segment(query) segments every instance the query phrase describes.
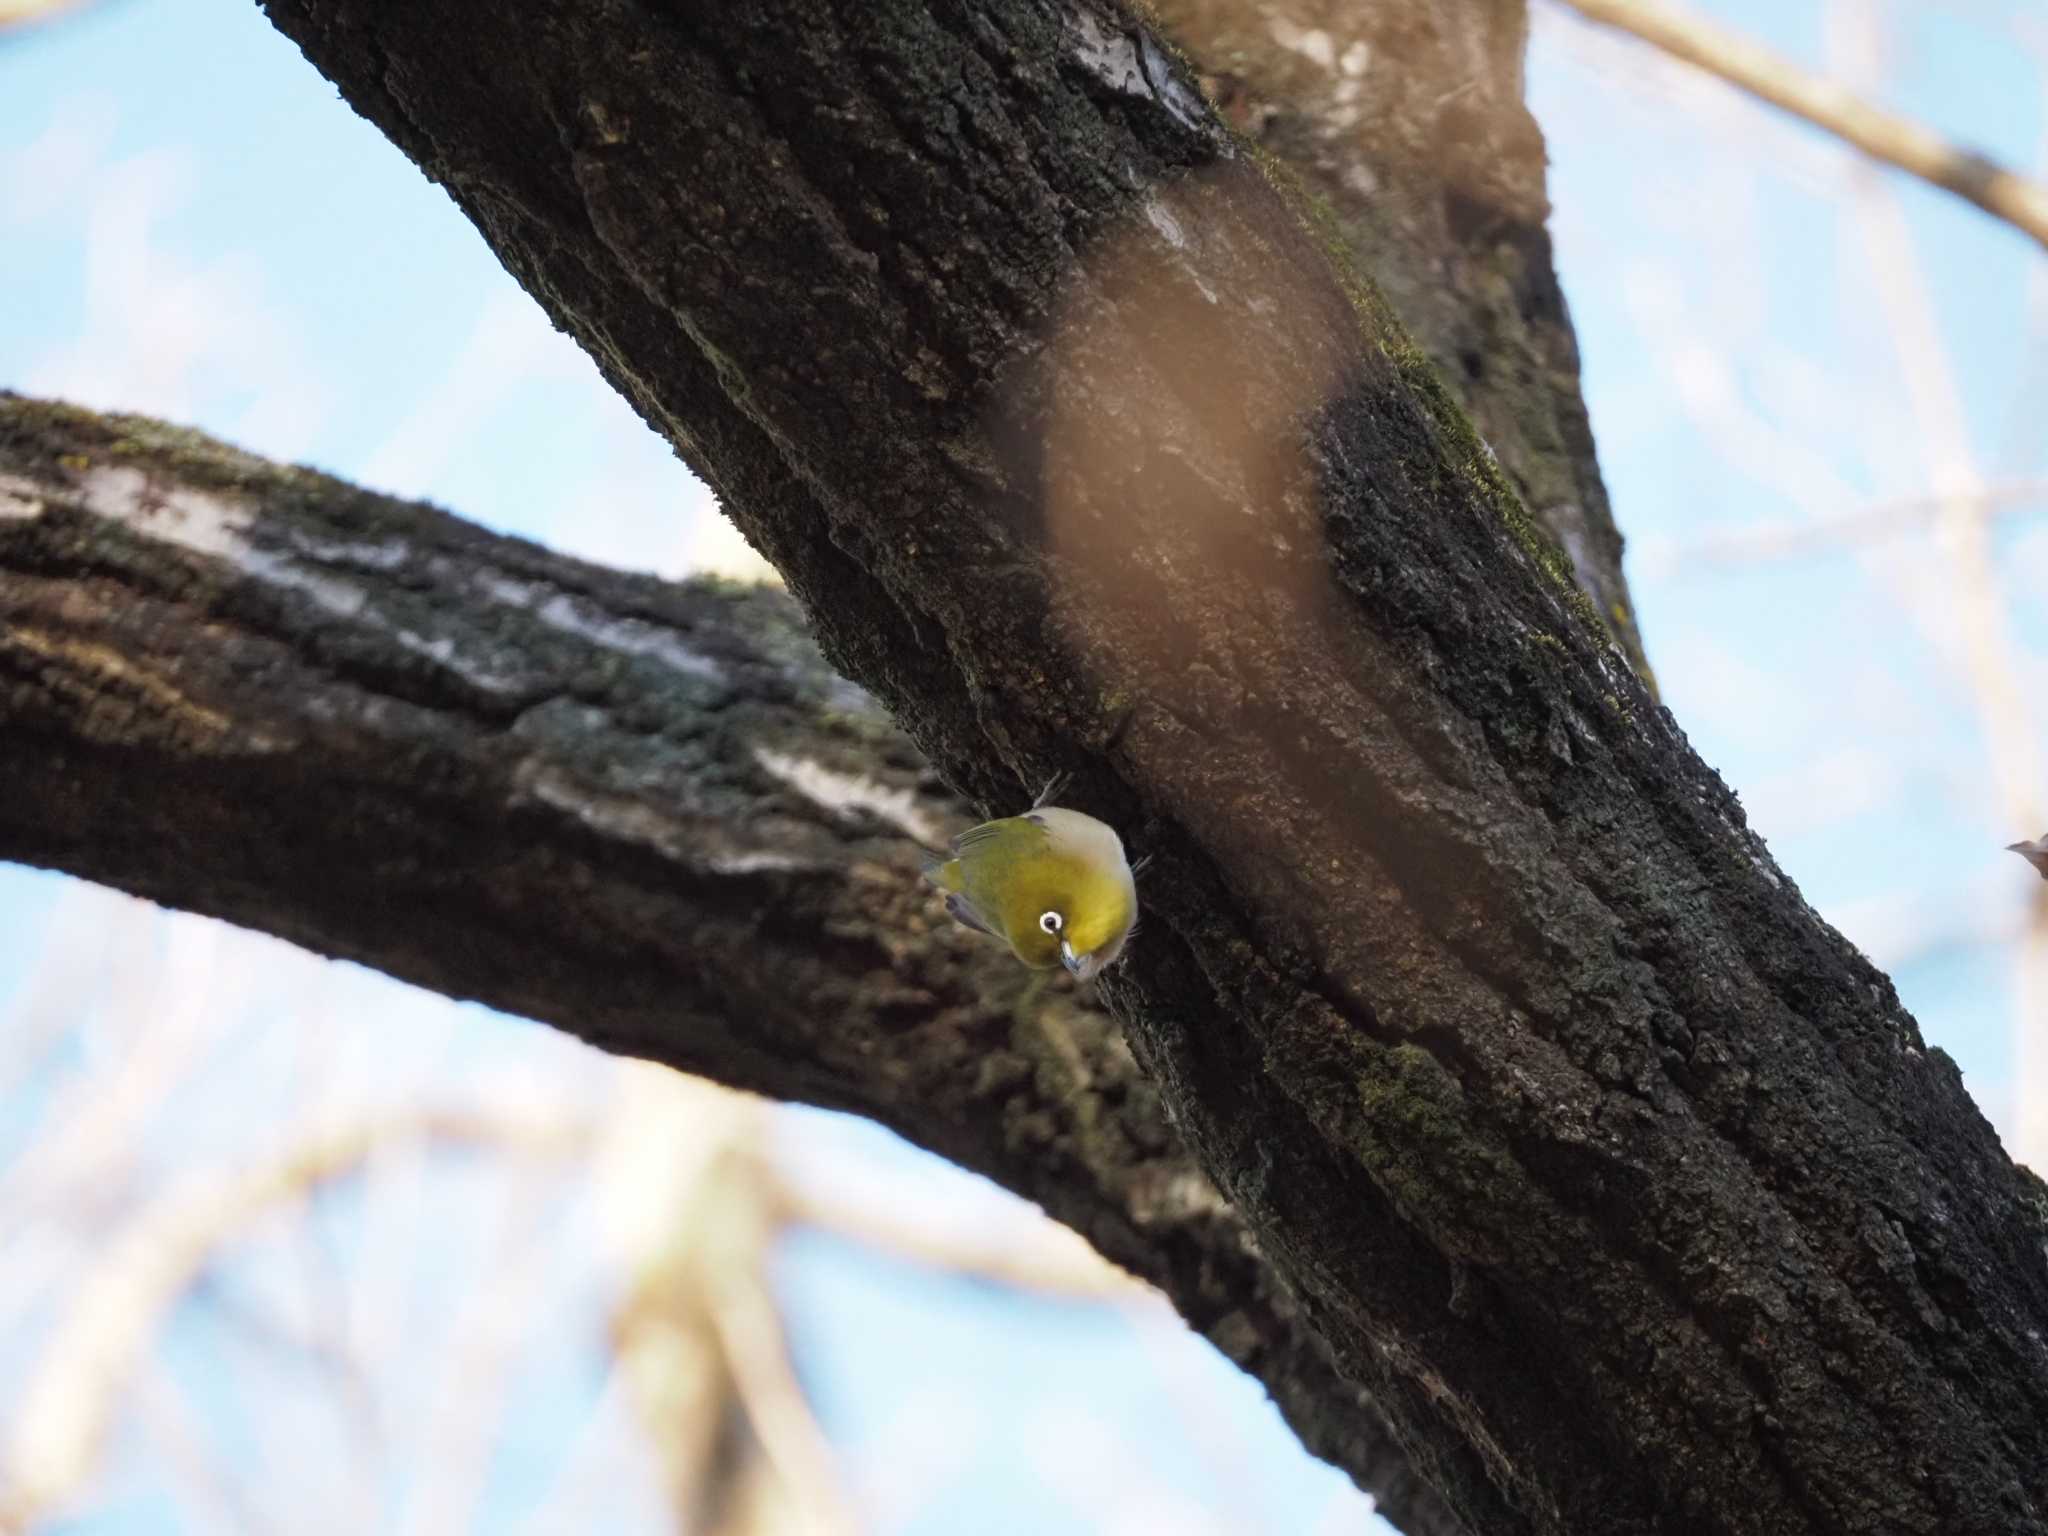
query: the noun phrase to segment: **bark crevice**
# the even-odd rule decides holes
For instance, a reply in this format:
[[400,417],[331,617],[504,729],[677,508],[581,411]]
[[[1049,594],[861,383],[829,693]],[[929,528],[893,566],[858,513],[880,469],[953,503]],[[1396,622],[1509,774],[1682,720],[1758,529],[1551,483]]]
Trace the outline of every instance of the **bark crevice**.
[[[275,20],[475,218],[505,262],[720,491],[732,516],[787,575],[832,661],[869,688],[978,810],[1007,809],[1057,767],[1074,772],[1072,797],[1156,857],[1147,939],[1103,990],[1191,1147],[1350,1381],[1367,1384],[1398,1438],[1476,1531],[2007,1532],[2040,1527],[2048,1500],[2048,1302],[2039,1199],[1881,977],[1805,906],[1619,649],[1630,639],[1566,521],[1545,533],[1518,500],[1591,517],[1570,410],[1522,421],[1506,474],[1367,276],[1401,278],[1391,207],[1366,190],[1353,228],[1311,208],[1212,117],[1189,118],[1194,78],[1154,43],[1175,90],[1144,86],[1145,26],[1106,0],[948,0],[949,32],[921,5],[794,0],[699,10],[693,29],[631,1],[524,0],[481,37],[443,3],[271,0]],[[1448,156],[1464,196],[1489,190],[1488,154],[1529,159],[1511,112],[1424,111],[1384,157],[1390,169]],[[1545,273],[1519,272],[1541,195],[1491,224],[1437,191],[1447,236],[1510,296],[1486,317],[1549,320]],[[1871,1212],[1902,1212],[1980,1323],[1964,1354],[1897,1292]],[[1494,3],[1464,40],[1485,90],[1511,99],[1522,12]],[[818,168],[875,200],[892,261],[850,247]],[[969,86],[973,18],[1001,19],[1012,67],[1004,91]],[[622,133],[595,159],[557,129],[563,103],[599,99]],[[1482,342],[1482,369],[1453,368],[1480,415],[1514,397],[1486,393],[1516,349]],[[1446,51],[1425,10],[1366,8],[1426,58]],[[1095,36],[1132,38],[1133,75],[1073,65]],[[630,1050],[635,1020],[586,1001],[584,1027]],[[716,1037],[760,989],[743,975],[701,1022]],[[417,82],[401,122],[365,62]],[[965,111],[978,127],[933,152],[922,129]],[[1692,1044],[1682,1070],[1656,1047],[1662,1016]],[[1556,363],[1569,332],[1550,326],[1519,356]],[[887,83],[905,89],[906,115],[856,110]],[[1057,207],[1061,229],[971,215]],[[514,868],[511,890],[558,884]]]

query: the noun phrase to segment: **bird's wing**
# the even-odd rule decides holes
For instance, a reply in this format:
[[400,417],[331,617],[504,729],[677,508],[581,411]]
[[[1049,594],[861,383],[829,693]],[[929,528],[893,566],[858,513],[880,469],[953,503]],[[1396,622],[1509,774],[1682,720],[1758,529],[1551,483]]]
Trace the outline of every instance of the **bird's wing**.
[[962,925],[993,937],[999,937],[965,895],[956,892],[948,894],[945,901],[946,910]]
[[1015,836],[1026,823],[1039,835],[1044,835],[1044,824],[1029,815],[996,820],[973,827],[953,838],[949,845],[956,856],[968,857],[976,850],[1010,836]]

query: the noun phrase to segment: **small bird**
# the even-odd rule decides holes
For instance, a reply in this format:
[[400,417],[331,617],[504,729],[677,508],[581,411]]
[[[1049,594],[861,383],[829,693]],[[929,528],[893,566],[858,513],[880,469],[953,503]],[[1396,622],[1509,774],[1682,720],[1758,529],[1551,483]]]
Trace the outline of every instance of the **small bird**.
[[979,824],[951,840],[950,855],[928,853],[923,867],[926,877],[946,894],[946,909],[962,924],[1005,941],[1024,964],[1037,970],[1063,966],[1079,980],[1089,981],[1118,959],[1137,922],[1135,879],[1118,834],[1104,822],[1083,813],[1043,803],[1058,788],[1056,779],[1025,814]]

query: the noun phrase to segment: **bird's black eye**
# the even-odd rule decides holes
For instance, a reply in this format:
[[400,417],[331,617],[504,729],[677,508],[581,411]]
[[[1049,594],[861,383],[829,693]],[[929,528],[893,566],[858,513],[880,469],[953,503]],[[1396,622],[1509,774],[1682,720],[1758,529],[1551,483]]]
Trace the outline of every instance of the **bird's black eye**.
[[1044,932],[1050,935],[1058,935],[1063,929],[1063,919],[1057,911],[1047,911],[1040,916],[1039,925]]

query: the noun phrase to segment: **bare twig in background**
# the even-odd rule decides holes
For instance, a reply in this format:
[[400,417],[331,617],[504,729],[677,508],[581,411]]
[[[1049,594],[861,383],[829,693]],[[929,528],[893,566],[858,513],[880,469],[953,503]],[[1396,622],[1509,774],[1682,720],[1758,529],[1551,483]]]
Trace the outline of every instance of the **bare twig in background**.
[[782,1222],[807,1227],[917,1266],[1063,1300],[1123,1304],[1159,1302],[1158,1292],[1105,1260],[1069,1230],[1045,1220],[1026,1241],[986,1240],[947,1230],[894,1209],[882,1197],[849,1200],[836,1188],[831,1199],[787,1182],[778,1182],[774,1192]]
[[17,28],[26,28],[35,24],[56,20],[65,15],[85,8],[94,0],[0,0],[0,35]]
[[132,1128],[158,1109],[188,1068],[219,1036],[226,998],[212,996],[213,1009],[204,1003],[211,989],[230,980],[209,974],[220,933],[214,925],[184,919],[158,928],[156,911],[147,901],[116,899],[109,923],[98,936],[100,955],[121,954],[127,961],[113,977],[102,1008],[96,1012],[74,995],[72,1028],[97,1027],[107,1038],[118,1065],[72,1083],[44,1112],[38,1134],[0,1175],[0,1202],[13,1209],[34,1211],[37,1199],[61,1203],[74,1213],[81,1203],[109,1202],[122,1187],[134,1151]]
[[193,1517],[192,1529],[247,1533],[251,1536],[282,1536],[282,1528],[268,1518],[240,1482],[247,1469],[208,1442],[205,1428],[187,1397],[187,1390],[160,1356],[139,1363],[127,1397],[153,1444],[160,1448],[172,1486],[177,1489],[181,1512]]
[[588,1134],[580,1124],[506,1119],[475,1110],[416,1113],[315,1136],[277,1162],[249,1171],[225,1170],[187,1180],[142,1213],[117,1237],[41,1353],[28,1385],[18,1401],[15,1427],[0,1468],[0,1532],[22,1532],[72,1496],[91,1471],[124,1391],[162,1321],[219,1252],[276,1207],[355,1169],[380,1146],[395,1140],[483,1142],[535,1156],[562,1158],[580,1152]]
[[[1974,452],[1956,368],[1934,309],[1933,293],[1894,190],[1867,170],[1855,177],[1855,205],[1864,233],[1863,245],[1898,354],[1917,429],[1943,504],[1935,523],[1935,545],[1945,559],[1953,596],[1949,621],[1961,642],[1961,666],[1988,756],[2001,824],[2019,830],[2040,824],[2040,763],[2005,595],[1994,558],[1984,501],[1985,479]],[[2048,904],[2035,901],[2015,953],[2014,1076],[2011,1151],[2016,1159],[2038,1167],[2048,1159],[2048,932]],[[1874,81],[1883,52],[1875,20],[1864,7],[1836,0],[1828,7],[1829,33],[1853,79]],[[2034,190],[2043,212],[2048,212],[2048,196]]]
[[1876,159],[1951,192],[2048,247],[2048,188],[1977,152],[1950,143],[1920,125],[1871,106],[1837,84],[1812,75],[1739,36],[1654,0],[1555,0],[1589,20],[1622,30],[1814,125]]
[[[2035,831],[2040,780],[2024,655],[2014,636],[1989,526],[1999,515],[2040,509],[2047,486],[2011,453],[2007,480],[1989,479],[1976,458],[1952,359],[1896,196],[1863,155],[1807,156],[1793,133],[1757,134],[1767,120],[1730,92],[1714,103],[1691,101],[1719,142],[1740,141],[1784,179],[1820,197],[1840,197],[1859,227],[1842,245],[1844,290],[1870,291],[1869,310],[1886,321],[1868,334],[1894,356],[1865,358],[1862,373],[1811,385],[1772,405],[1756,398],[1754,366],[1735,361],[1730,336],[1764,325],[1757,316],[1731,330],[1698,318],[1714,297],[1643,282],[1632,285],[1633,306],[1652,345],[1666,354],[1685,410],[1731,465],[1813,514],[1807,521],[1720,532],[1642,552],[1667,571],[1824,553],[1848,554],[1889,594],[1879,621],[1906,616],[1957,680],[1984,751],[1957,780],[1959,802],[2009,836]],[[2036,901],[2014,914],[2010,880],[1990,871],[1959,912],[1957,890],[1833,906],[1830,916],[1891,967],[1973,944],[2009,952],[2014,969],[2012,1112],[2006,1126],[2014,1156],[2038,1164],[2048,1157],[2048,1051],[2040,1040],[2048,998],[2048,901]],[[1928,489],[1870,506],[1862,488],[1780,419],[1817,395],[1849,404],[1869,459],[1887,479],[1919,478]],[[1857,31],[1875,24],[1870,8],[1843,4],[1833,9],[1834,39],[1853,46],[1841,95],[1875,94],[1878,40]],[[1563,6],[1659,44],[1658,58],[1706,62],[1618,18],[1669,14],[1658,8],[1603,0],[1560,0]],[[1927,556],[1879,548],[1880,541],[1907,534],[1929,539]],[[1902,385],[1903,415],[1872,379]],[[1730,279],[1737,292],[1753,298],[1755,279]]]
[[645,1438],[638,1430],[630,1403],[631,1389],[620,1372],[607,1373],[597,1401],[570,1442],[551,1482],[507,1532],[507,1536],[578,1536],[590,1528],[590,1512],[604,1487],[633,1476]]
[[[1999,446],[1992,463],[2002,473],[2039,461],[2032,458],[2040,445],[2040,423],[2048,411],[2048,347],[2033,347],[1995,440]],[[2038,99],[2048,100],[2048,21],[2039,16],[2014,16],[2007,34],[2034,65]],[[2025,334],[2034,337],[2048,335],[2048,263],[2029,263],[2025,281]],[[2048,169],[2048,113],[2042,114],[2033,163]]]
[[91,921],[94,909],[109,905],[122,906],[135,899],[79,884],[65,886],[59,893],[37,941],[38,961],[19,990],[0,1011],[0,1029],[9,1045],[0,1062],[0,1101],[12,1100],[23,1093],[32,1076],[46,1066],[45,1056],[64,1035],[77,1028],[84,1009],[80,1004],[104,974],[110,939],[104,923]]
[[398,1528],[402,1536],[427,1536],[480,1529],[486,1487],[508,1404],[516,1400],[515,1372],[535,1318],[543,1315],[546,1298],[545,1222],[558,1192],[541,1181],[526,1181],[512,1187],[506,1207],[494,1213],[493,1234],[487,1239],[489,1286],[470,1298],[452,1329],[447,1362],[437,1374],[423,1452],[434,1472],[406,1502]]
[[630,1274],[610,1327],[616,1361],[663,1471],[676,1531],[850,1536],[856,1530],[827,1439],[798,1383],[769,1271],[782,1207],[760,1149],[768,1107],[753,1099],[650,1066],[625,1067],[619,1101],[596,1166],[601,1231]]
[[2025,478],[1985,485],[1973,493],[1948,496],[1912,496],[1876,503],[1852,512],[1711,532],[1693,540],[1637,540],[1630,545],[1640,564],[1677,577],[1709,569],[1840,550],[1849,545],[1921,531],[1946,508],[1965,501],[1990,518],[2048,509],[2048,478]]
[[784,1327],[765,1283],[765,1263],[745,1268],[732,1264],[713,1269],[709,1296],[710,1312],[734,1388],[780,1486],[780,1499],[763,1507],[787,1504],[797,1529],[811,1536],[850,1536],[855,1527],[844,1509],[830,1443],[804,1395],[793,1364]]
[[1144,1304],[1170,1317],[1157,1293],[1106,1262],[1075,1235],[1034,1212],[987,1236],[904,1204],[900,1185],[883,1189],[839,1171],[822,1189],[779,1168],[765,1146],[773,1112],[758,1101],[657,1067],[626,1063],[590,1179],[604,1243],[626,1278],[610,1327],[616,1371],[658,1461],[677,1532],[802,1532],[809,1536],[840,1536],[856,1527],[831,1447],[798,1382],[771,1272],[777,1243],[793,1226],[817,1229],[893,1259],[1069,1300]]

